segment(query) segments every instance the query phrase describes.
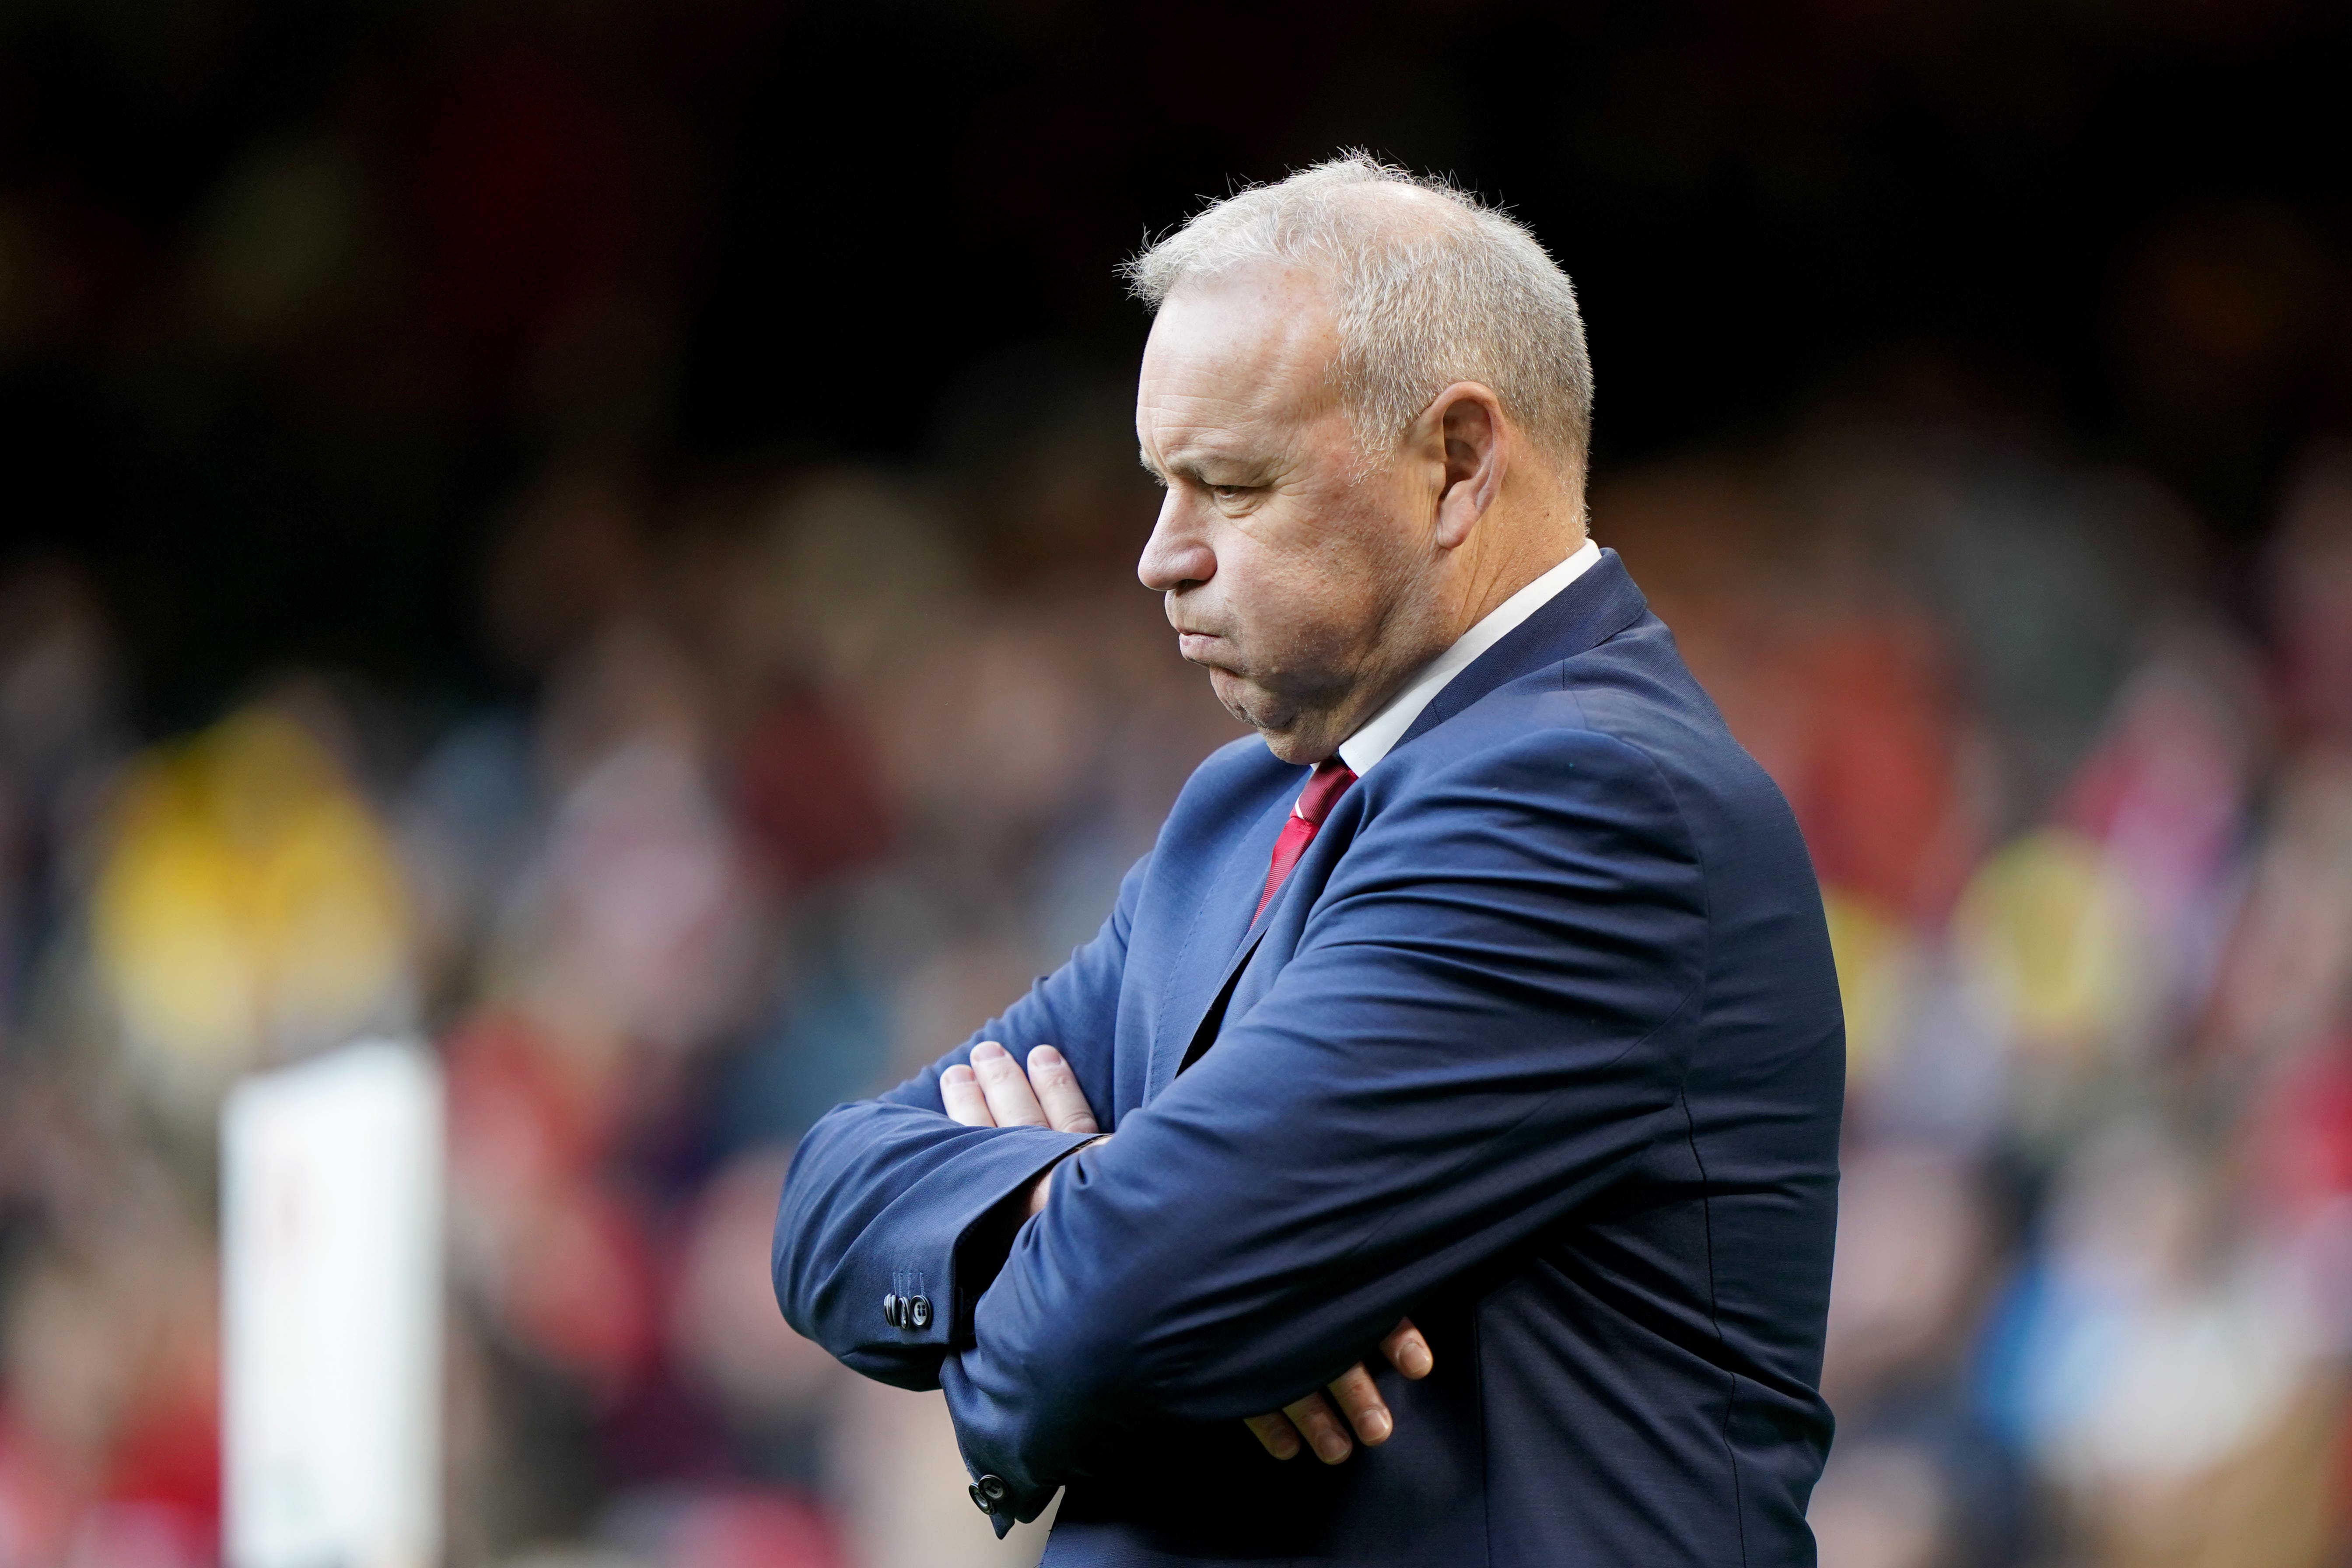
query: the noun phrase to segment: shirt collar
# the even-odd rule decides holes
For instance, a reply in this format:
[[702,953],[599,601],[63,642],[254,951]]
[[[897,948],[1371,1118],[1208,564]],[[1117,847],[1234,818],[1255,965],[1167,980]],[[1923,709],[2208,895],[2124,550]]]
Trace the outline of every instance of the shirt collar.
[[1426,665],[1339,748],[1339,758],[1360,778],[1384,757],[1433,699],[1463,670],[1601,560],[1600,547],[1589,538],[1564,561],[1526,584],[1476,623],[1445,651]]

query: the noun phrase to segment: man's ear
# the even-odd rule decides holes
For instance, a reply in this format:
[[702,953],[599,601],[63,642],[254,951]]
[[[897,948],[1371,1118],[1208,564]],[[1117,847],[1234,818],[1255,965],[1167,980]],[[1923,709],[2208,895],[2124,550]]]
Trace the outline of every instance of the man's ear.
[[1423,416],[1443,446],[1443,468],[1435,531],[1436,542],[1444,550],[1457,549],[1469,539],[1477,522],[1499,496],[1507,463],[1506,437],[1499,402],[1493,391],[1481,384],[1464,382],[1451,384],[1433,400]]

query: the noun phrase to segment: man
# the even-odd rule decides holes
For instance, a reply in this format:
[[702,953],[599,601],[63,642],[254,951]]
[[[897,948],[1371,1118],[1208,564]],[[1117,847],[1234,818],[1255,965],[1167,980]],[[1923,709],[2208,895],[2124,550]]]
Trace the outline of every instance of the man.
[[1443,185],[1349,156],[1217,205],[1129,265],[1139,293],[1158,310],[1139,383],[1138,437],[1168,493],[1139,569],[1225,706],[1259,731],[1200,766],[1096,941],[917,1079],[826,1116],[802,1144],[782,1199],[773,1278],[790,1321],[867,1376],[945,1391],[979,1503],[1003,1531],[1066,1489],[1047,1562],[1780,1565],[1813,1561],[1804,1509],[1832,1433],[1817,1384],[1833,1230],[1843,1032],[1815,881],[1786,803],[1727,732],[1615,557],[1584,538],[1591,373],[1571,285],[1524,228]]

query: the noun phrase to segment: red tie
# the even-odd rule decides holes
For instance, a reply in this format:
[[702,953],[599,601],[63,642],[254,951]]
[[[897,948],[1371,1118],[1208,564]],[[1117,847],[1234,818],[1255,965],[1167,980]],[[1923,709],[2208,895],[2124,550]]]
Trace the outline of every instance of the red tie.
[[1317,834],[1334,805],[1359,776],[1336,756],[1317,766],[1297,800],[1274,847],[1265,888],[1252,921],[1262,914]]

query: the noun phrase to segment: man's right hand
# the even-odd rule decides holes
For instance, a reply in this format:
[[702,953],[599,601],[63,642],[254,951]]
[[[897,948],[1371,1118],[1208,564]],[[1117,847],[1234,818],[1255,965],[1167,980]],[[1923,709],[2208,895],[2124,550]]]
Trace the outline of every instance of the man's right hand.
[[[940,1077],[944,1110],[959,1124],[981,1126],[1045,1126],[1065,1132],[1096,1133],[1099,1127],[1073,1069],[1055,1047],[1042,1044],[1031,1051],[1026,1070],[1000,1043],[986,1040],[973,1047],[970,1065],[950,1065]],[[1338,1465],[1351,1455],[1355,1440],[1376,1447],[1392,1435],[1394,1420],[1364,1363],[1360,1362],[1326,1387],[1276,1411],[1246,1419],[1245,1424],[1272,1456],[1286,1461],[1309,1447],[1326,1465]],[[1431,1372],[1434,1359],[1426,1340],[1407,1318],[1381,1342],[1381,1352],[1404,1378],[1417,1380]],[[1025,1208],[1033,1215],[1042,1210],[1050,1194],[1051,1170],[1033,1183]]]
[[[1353,1447],[1349,1431],[1368,1447],[1384,1442],[1393,1432],[1394,1420],[1364,1363],[1360,1362],[1322,1390],[1267,1415],[1247,1418],[1245,1424],[1271,1455],[1286,1461],[1309,1446],[1323,1463],[1335,1466],[1349,1457]],[[1403,1377],[1416,1381],[1431,1372],[1434,1358],[1424,1338],[1408,1317],[1381,1342],[1381,1352]]]

